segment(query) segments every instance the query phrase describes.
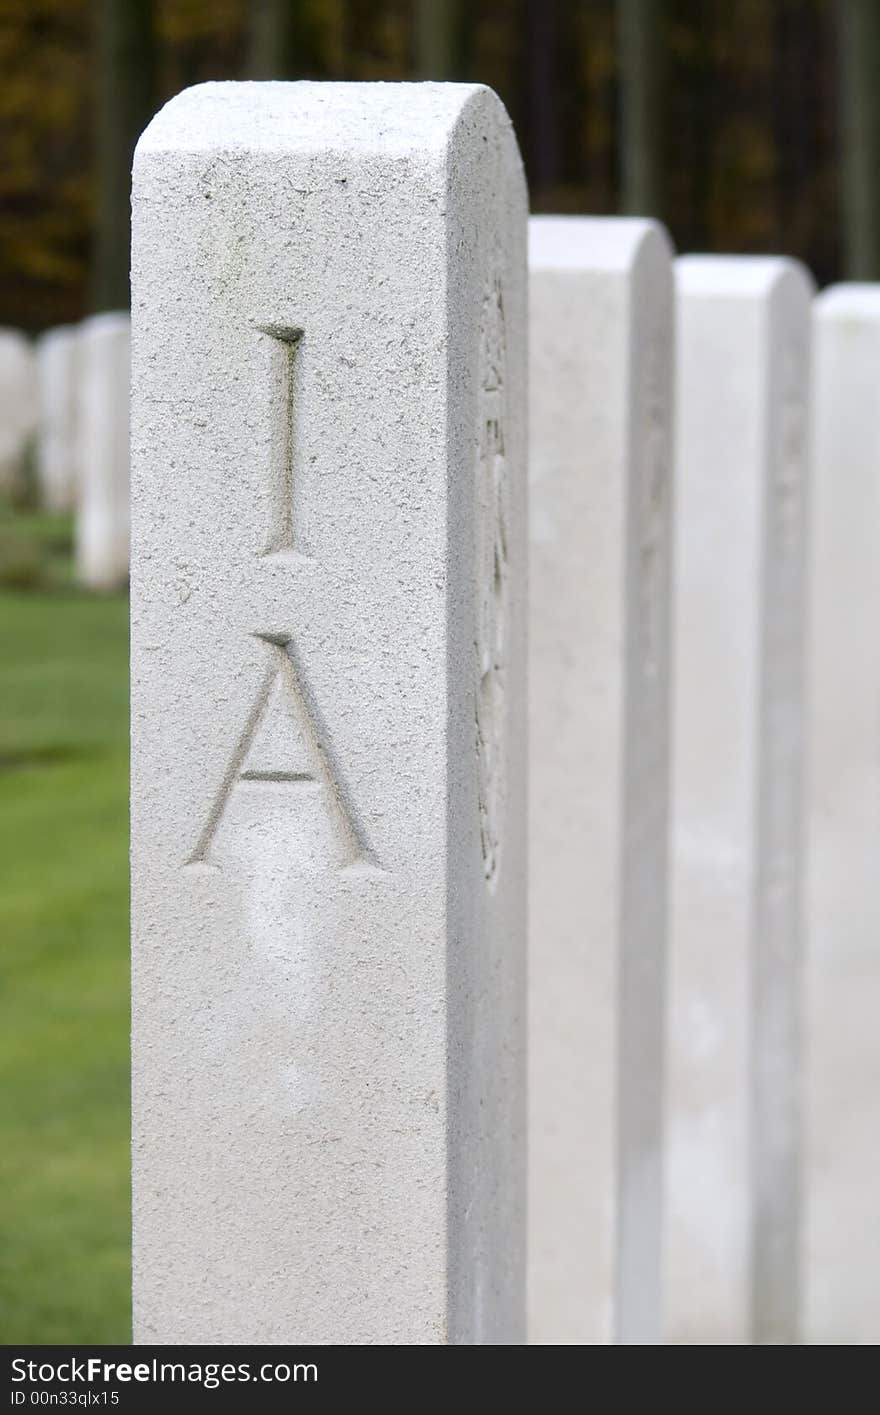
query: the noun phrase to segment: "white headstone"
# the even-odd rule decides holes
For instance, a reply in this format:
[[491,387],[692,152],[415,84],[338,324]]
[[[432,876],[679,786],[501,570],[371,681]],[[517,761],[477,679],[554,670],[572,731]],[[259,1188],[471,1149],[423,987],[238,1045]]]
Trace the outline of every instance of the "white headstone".
[[130,322],[128,314],[114,312],[94,316],[79,326],[77,354],[76,461],[79,483],[76,525],[76,565],[79,582],[92,589],[110,589],[124,585],[128,577],[129,555],[129,428]]
[[17,330],[5,328],[0,330],[0,494],[10,495],[19,487],[23,476],[28,445],[34,431],[36,419],[36,380],[33,350],[29,340]]
[[876,1344],[880,1338],[880,797],[880,317],[880,285],[851,284],[828,289],[815,304],[815,500],[811,519],[810,860],[808,978],[808,1126],[805,1338],[817,1344]]
[[134,210],[132,769],[134,1322],[139,1343],[520,1344],[525,1330],[525,255],[526,191],[512,127],[492,91],[468,85],[208,84],[178,96],[150,125],[136,152]]
[[42,504],[49,510],[63,512],[73,510],[76,499],[76,449],[75,416],[78,331],[73,327],[65,326],[48,330],[37,342],[36,353],[39,405],[37,445],[37,469]]
[[804,579],[810,281],[800,265],[780,259],[691,257],[677,261],[678,337],[672,907],[669,1032],[667,1307],[669,1338],[680,1343],[792,1342],[796,1336],[800,1229],[800,1047]]
[[534,217],[530,222],[530,561],[529,1290],[530,1342],[539,1344],[652,1343],[660,1339],[661,1134],[667,850],[670,447],[674,311],[670,247],[663,229],[648,221]]

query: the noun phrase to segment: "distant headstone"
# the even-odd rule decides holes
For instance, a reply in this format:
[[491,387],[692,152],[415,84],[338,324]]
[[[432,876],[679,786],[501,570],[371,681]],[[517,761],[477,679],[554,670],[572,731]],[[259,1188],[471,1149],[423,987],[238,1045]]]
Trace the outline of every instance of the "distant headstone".
[[804,582],[811,285],[805,271],[792,261],[758,258],[687,257],[677,261],[678,335],[672,901],[666,1263],[668,1337],[683,1344],[792,1343],[798,1332],[801,1155],[802,807]]
[[807,977],[808,1132],[805,1336],[814,1344],[878,1344],[880,1332],[880,912],[880,434],[880,285],[850,284],[829,288],[815,303],[815,499],[811,518],[810,833],[809,939]]
[[80,326],[77,338],[76,462],[79,481],[76,527],[76,565],[79,582],[92,589],[106,590],[125,585],[129,573],[129,428],[130,322],[128,314],[114,312],[91,317]]
[[65,326],[48,330],[38,341],[36,347],[39,413],[37,441],[37,469],[41,501],[48,510],[64,512],[74,509],[76,497],[76,370],[79,335],[75,327]]
[[17,330],[4,328],[0,330],[0,494],[11,495],[20,489],[24,477],[26,453],[36,425],[36,380],[33,350],[29,340]]
[[663,229],[649,221],[540,217],[530,220],[530,914],[529,918],[530,1342],[539,1344],[654,1343],[660,1339],[661,1138],[667,854],[670,451],[674,310],[670,245]]
[[132,653],[133,1173],[135,1341],[164,1343],[519,1344],[525,1339],[525,613],[526,191],[512,127],[488,89],[454,84],[207,84],[174,98],[142,136],[135,159]]

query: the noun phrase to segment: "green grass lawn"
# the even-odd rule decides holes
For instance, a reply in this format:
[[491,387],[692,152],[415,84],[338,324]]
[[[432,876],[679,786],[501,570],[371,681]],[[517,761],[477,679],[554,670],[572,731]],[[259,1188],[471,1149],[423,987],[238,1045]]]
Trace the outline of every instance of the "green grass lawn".
[[130,1340],[129,1266],[127,678],[128,622],[126,598],[82,596],[70,588],[65,565],[65,523],[38,518],[6,519],[6,545],[16,543],[18,570],[5,581],[44,587],[0,589],[0,1189],[0,1343],[124,1343]]

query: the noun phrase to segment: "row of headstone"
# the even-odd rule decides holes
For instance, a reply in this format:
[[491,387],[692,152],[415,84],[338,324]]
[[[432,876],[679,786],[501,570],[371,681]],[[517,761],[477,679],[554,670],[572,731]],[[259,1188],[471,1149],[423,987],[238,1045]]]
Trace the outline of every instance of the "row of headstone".
[[[526,197],[513,130],[494,94],[464,85],[295,85],[200,86],[168,104],[141,140],[135,165],[132,645],[133,1172],[135,1341],[390,1344],[776,1343],[875,1340],[880,1328],[872,1173],[877,1144],[880,781],[877,514],[880,291],[844,286],[814,302],[807,273],[783,259],[674,258],[665,232],[652,221],[532,218],[526,242]],[[526,319],[530,342],[530,446],[525,447]]]
[[40,503],[48,511],[75,513],[77,579],[86,587],[104,590],[124,585],[129,575],[129,453],[130,319],[126,313],[107,313],[90,318],[77,325],[50,329],[33,344],[16,330],[0,330],[0,494],[14,496],[23,483],[28,458],[33,455]]

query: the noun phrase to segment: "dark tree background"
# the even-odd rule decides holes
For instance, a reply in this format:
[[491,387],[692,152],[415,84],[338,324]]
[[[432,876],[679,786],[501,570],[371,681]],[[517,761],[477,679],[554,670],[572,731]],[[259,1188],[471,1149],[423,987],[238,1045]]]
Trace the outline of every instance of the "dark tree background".
[[130,177],[133,149],[139,135],[151,118],[155,88],[153,20],[153,0],[98,0],[94,38],[96,51],[96,98],[94,120],[94,161],[95,167],[91,277],[91,306],[96,310],[112,310],[127,306],[129,297],[128,250],[130,242]]
[[125,300],[127,248],[127,176],[132,144],[145,116],[183,86],[209,78],[280,77],[391,79],[434,76],[486,81],[500,92],[516,124],[536,210],[609,214],[628,210],[663,216],[679,249],[784,253],[804,258],[822,284],[849,273],[875,279],[879,270],[880,99],[875,78],[880,50],[880,0],[466,0],[0,0],[0,322],[37,330]]

